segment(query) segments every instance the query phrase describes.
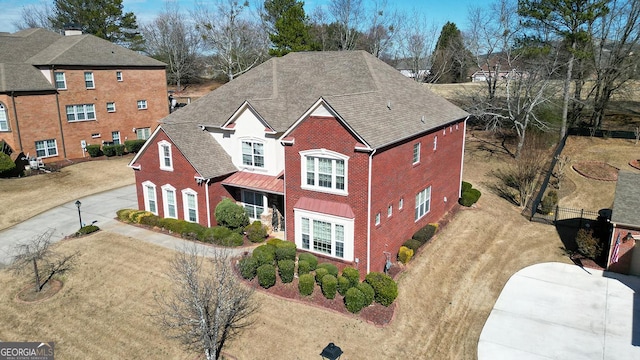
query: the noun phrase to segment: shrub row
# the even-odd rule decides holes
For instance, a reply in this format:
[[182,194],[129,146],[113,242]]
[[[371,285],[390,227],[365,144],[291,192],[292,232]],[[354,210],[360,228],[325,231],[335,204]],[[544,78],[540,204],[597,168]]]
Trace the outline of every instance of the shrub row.
[[478,201],[481,195],[480,191],[472,187],[472,184],[462,181],[462,191],[459,200],[460,204],[466,207],[470,207]]
[[398,260],[406,264],[413,256],[418,250],[422,246],[430,240],[438,230],[438,223],[431,223],[418,230],[411,238],[403,243],[399,251],[397,256]]
[[94,144],[90,144],[86,146],[86,150],[91,157],[98,157],[102,155],[109,157],[116,156],[120,156],[124,155],[126,149],[126,145],[120,144],[106,145],[102,145]]

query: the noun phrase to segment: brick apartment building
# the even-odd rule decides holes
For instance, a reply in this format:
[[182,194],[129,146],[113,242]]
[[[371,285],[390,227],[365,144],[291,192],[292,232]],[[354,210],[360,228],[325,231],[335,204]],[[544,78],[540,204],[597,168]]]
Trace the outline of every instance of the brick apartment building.
[[68,31],[64,36],[44,29],[29,29],[11,33],[0,33],[0,139],[13,151],[49,162],[88,156],[84,148],[87,144],[122,143],[128,139],[146,139],[156,127],[159,120],[169,113],[168,107],[165,64],[92,35],[84,35],[77,31]]
[[130,164],[135,171],[139,207],[163,217],[183,219],[207,226],[215,225],[214,207],[224,198],[231,198],[243,205],[250,218],[278,228],[285,239],[296,243],[299,249],[356,266],[363,273],[383,270],[387,256],[395,256],[402,243],[421,227],[439,220],[456,205],[461,186],[467,113],[366,52],[359,51],[292,53],[266,62],[165,118]]

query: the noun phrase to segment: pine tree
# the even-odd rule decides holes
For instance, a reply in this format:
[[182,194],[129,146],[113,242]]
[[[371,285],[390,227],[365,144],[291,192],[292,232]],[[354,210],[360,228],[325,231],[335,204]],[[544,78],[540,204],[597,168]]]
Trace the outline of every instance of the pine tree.
[[273,56],[282,56],[290,52],[307,51],[314,49],[310,35],[308,20],[303,7],[305,2],[293,0],[268,0],[264,2],[265,13],[263,16],[263,20],[272,26],[268,35],[274,47],[269,50],[269,54]]

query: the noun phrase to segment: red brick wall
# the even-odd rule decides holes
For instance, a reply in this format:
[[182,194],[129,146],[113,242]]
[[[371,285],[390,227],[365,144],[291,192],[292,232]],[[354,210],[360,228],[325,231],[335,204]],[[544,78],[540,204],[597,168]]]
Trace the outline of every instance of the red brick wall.
[[[58,114],[58,107],[55,94],[15,96],[15,101],[24,153],[35,154],[35,141],[56,138],[58,148],[58,156],[45,158],[45,162],[57,161],[64,158],[65,151],[60,133],[61,121],[67,158],[78,158],[84,156],[79,142],[84,139],[88,144],[100,144],[104,141],[112,141],[112,131],[120,131],[121,144],[127,139],[135,139],[136,135],[133,129],[149,127],[152,132],[158,124],[158,120],[168,115],[168,104],[165,69],[72,69],[56,68],[55,72],[60,71],[65,73],[67,90],[60,90],[58,95],[60,118]],[[68,122],[66,118],[66,105],[79,105],[82,104],[95,104],[96,120],[92,121]],[[18,150],[15,118],[10,97],[6,96],[1,100],[8,109],[8,114],[10,118],[14,150]],[[95,89],[86,89],[84,79],[84,71],[93,71]],[[147,100],[148,110],[137,110],[137,100]],[[106,102],[115,102],[116,112],[107,113]],[[118,82],[116,78],[116,71],[123,72],[123,82]],[[92,138],[92,134],[100,134],[100,137]]]
[[[383,271],[386,258],[384,252],[390,253],[391,259],[395,259],[400,246],[418,230],[427,224],[437,222],[457,204],[461,179],[462,152],[464,137],[464,122],[460,122],[407,141],[384,151],[376,152],[373,162],[372,193],[371,271]],[[415,222],[416,194],[431,185],[430,212]],[[413,146],[420,142],[420,161],[413,166]],[[380,224],[375,226],[375,215],[380,212]],[[389,205],[393,206],[391,216],[387,217]],[[403,199],[403,208],[399,209],[399,199]],[[437,147],[434,151],[434,139],[437,135]]]
[[184,219],[184,212],[182,194],[182,190],[189,188],[197,192],[198,210],[198,221],[203,226],[208,226],[207,217],[206,191],[209,190],[209,198],[211,221],[211,226],[216,226],[214,211],[217,204],[225,197],[232,197],[222,185],[221,181],[211,181],[208,186],[204,182],[199,185],[193,176],[197,175],[196,171],[176,147],[172,145],[173,171],[161,170],[158,151],[158,142],[165,140],[171,142],[163,131],[159,131],[155,137],[149,140],[148,146],[140,156],[134,166],[140,166],[140,170],[135,170],[138,205],[139,209],[145,209],[143,189],[141,184],[146,181],[150,181],[156,185],[156,194],[159,217],[164,217],[164,206],[161,186],[168,184],[176,188],[176,202],[178,219]]
[[[614,229],[610,248],[608,249],[608,271],[626,274],[630,273],[635,243],[634,239],[623,240],[628,233],[636,236],[640,235],[640,230],[617,227]],[[620,236],[620,244],[618,254],[618,261],[614,263],[611,263],[611,258],[615,243],[618,236]]]
[[[294,214],[293,207],[301,197],[311,198],[349,204],[355,214],[354,233],[354,258],[359,258],[359,269],[366,269],[367,215],[368,153],[353,151],[359,142],[337,121],[331,117],[310,117],[299,125],[290,135],[296,139],[294,145],[285,147],[285,177],[286,185],[285,196],[286,239],[294,242]],[[314,191],[305,190],[301,188],[301,158],[299,152],[301,151],[324,148],[350,157],[348,161],[348,169],[347,182],[348,196],[344,196]]]

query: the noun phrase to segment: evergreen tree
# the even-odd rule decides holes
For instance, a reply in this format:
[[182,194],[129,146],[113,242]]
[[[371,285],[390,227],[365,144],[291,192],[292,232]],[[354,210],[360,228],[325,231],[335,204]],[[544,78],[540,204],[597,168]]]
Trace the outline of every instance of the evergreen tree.
[[264,4],[265,12],[262,19],[270,25],[269,37],[274,47],[269,50],[269,54],[273,56],[282,56],[290,52],[313,50],[313,46],[309,30],[310,28],[308,19],[303,8],[304,2],[293,0],[267,0]]
[[453,22],[447,22],[443,27],[434,51],[432,67],[431,72],[432,82],[443,83],[457,83],[466,81],[470,53],[466,49],[463,42],[462,33]]

